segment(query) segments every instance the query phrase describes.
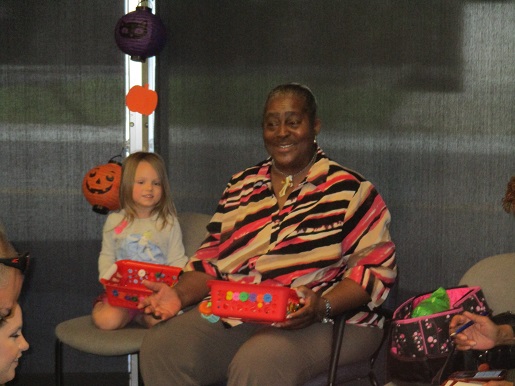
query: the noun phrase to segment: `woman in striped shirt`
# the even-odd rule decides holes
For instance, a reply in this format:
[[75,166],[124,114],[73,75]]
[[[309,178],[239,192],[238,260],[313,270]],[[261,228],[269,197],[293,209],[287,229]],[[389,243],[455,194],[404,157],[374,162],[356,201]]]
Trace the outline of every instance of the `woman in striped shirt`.
[[[395,248],[389,233],[390,212],[372,184],[357,173],[341,166],[327,157],[315,141],[320,128],[315,97],[307,87],[299,84],[285,84],[272,89],[266,101],[263,116],[263,140],[270,158],[233,176],[227,186],[209,225],[206,239],[188,263],[177,285],[172,288],[153,283],[146,284],[155,293],[139,304],[146,312],[167,320],[148,333],[141,349],[141,365],[144,381],[150,385],[185,385],[208,384],[227,380],[227,385],[300,385],[328,368],[332,335],[331,318],[345,311],[356,310],[350,319],[343,345],[341,359],[353,350],[362,350],[381,339],[382,318],[373,311],[385,300],[396,277]],[[288,315],[285,321],[267,325],[256,323],[240,323],[223,319],[213,323],[200,316],[197,307],[187,308],[202,301],[209,293],[208,281],[213,279],[296,288],[301,297],[301,309]],[[175,317],[185,307],[187,312]]]

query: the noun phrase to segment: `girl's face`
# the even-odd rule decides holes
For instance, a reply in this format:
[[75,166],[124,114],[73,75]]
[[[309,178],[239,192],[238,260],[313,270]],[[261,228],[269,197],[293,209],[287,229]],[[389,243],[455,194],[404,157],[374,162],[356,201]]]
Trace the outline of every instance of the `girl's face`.
[[320,121],[316,121],[314,127],[311,126],[308,115],[304,110],[303,100],[295,95],[289,94],[279,94],[269,101],[264,114],[263,127],[263,137],[266,149],[273,159],[278,168],[285,173],[296,173],[308,164],[314,153],[314,140],[320,129]]
[[151,216],[151,212],[159,203],[162,196],[162,185],[157,173],[148,161],[141,161],[138,165],[136,169],[132,195],[133,200],[135,204],[138,218],[147,218]]
[[22,314],[20,306],[17,303],[12,310],[11,314],[0,326],[0,384],[6,383],[14,378],[15,374],[15,370],[18,364],[18,360],[22,356],[22,352],[28,349],[29,345],[23,336],[21,331],[22,327]]

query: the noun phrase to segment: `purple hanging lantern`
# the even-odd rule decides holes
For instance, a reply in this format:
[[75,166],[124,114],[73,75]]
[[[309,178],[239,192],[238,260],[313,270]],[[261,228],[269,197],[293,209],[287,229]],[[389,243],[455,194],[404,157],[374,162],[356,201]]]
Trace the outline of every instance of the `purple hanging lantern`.
[[138,6],[135,11],[129,13],[120,18],[115,28],[115,39],[117,44],[121,51],[131,56],[131,60],[145,62],[148,57],[154,56],[161,51],[166,42],[166,29],[160,18],[153,14],[151,8],[144,6]]

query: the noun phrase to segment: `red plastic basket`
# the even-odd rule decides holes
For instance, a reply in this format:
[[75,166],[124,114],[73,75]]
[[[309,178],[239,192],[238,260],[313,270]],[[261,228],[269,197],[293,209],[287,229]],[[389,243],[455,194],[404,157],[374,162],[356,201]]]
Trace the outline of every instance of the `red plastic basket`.
[[[137,309],[137,305],[140,300],[150,295],[152,291],[148,289],[142,284],[142,280],[147,280],[155,282],[162,282],[171,286],[175,284],[181,271],[181,268],[165,265],[142,262],[131,260],[118,260],[100,282],[105,285],[108,301],[111,305],[129,308]],[[122,277],[118,283],[111,280],[116,273],[120,273]]]
[[288,287],[272,286],[253,284],[245,284],[219,280],[212,280],[207,283],[211,289],[211,310],[214,315],[227,318],[238,319],[249,322],[279,322],[284,321],[288,313],[298,309],[299,301],[296,291]]

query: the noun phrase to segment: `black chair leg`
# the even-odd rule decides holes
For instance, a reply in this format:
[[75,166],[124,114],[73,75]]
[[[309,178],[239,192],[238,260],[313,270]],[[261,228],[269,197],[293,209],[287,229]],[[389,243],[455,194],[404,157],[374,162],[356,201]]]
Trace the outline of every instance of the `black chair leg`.
[[331,359],[328,377],[328,386],[332,386],[335,385],[338,365],[339,357],[340,352],[342,344],[342,339],[344,334],[346,323],[346,314],[343,314],[336,317],[334,322],[333,331],[333,337],[331,355]]
[[54,368],[55,384],[57,386],[62,386],[63,384],[63,379],[62,358],[62,352],[63,346],[62,342],[58,339],[56,339],[55,344],[55,370]]
[[378,382],[374,371],[371,371],[369,374],[369,379],[372,386],[379,386],[379,384]]

